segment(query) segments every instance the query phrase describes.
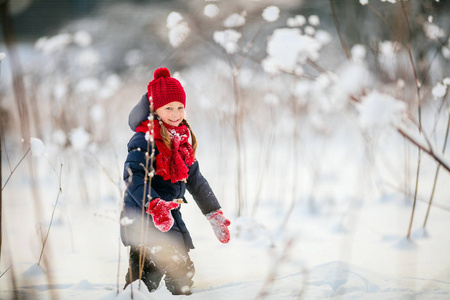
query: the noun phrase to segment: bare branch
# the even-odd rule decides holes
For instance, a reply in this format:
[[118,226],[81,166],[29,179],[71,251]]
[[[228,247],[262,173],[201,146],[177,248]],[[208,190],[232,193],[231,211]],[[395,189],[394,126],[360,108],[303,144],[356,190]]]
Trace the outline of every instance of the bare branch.
[[380,12],[369,3],[367,5],[381,20],[390,28],[393,33],[394,29],[388,22],[386,18],[382,16]]
[[397,131],[404,137],[419,148],[428,154],[434,159],[444,168],[449,172],[450,172],[450,165],[446,162],[438,155],[434,152],[433,148],[424,146],[424,145],[419,142],[407,132],[402,128],[398,127],[396,127]]
[[333,1],[335,0],[329,0],[331,9],[332,11],[333,20],[335,24],[336,29],[339,37],[339,39],[348,59],[351,60],[351,55],[348,47],[341,33],[339,21],[336,14],[334,5]]
[[18,163],[11,172],[6,181],[1,190],[3,191],[3,190],[10,179],[17,168],[28,154],[30,152],[31,148],[32,147],[30,147],[23,156]]
[[1,279],[5,273],[11,269],[12,265],[10,265],[0,276]]

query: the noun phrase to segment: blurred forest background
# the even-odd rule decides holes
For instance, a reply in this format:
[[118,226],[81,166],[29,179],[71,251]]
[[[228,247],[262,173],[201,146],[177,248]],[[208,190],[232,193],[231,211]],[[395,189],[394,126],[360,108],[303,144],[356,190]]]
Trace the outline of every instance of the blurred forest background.
[[[447,88],[450,83],[449,1],[313,0],[231,0],[221,1],[143,0],[125,1],[103,0],[0,0],[1,23],[0,52],[6,55],[0,62],[0,91],[2,190],[2,229],[6,235],[19,232],[20,223],[5,210],[7,206],[25,205],[30,211],[25,214],[38,223],[48,224],[56,209],[66,213],[56,214],[57,221],[65,223],[72,204],[94,210],[98,216],[117,220],[124,186],[121,179],[127,143],[132,133],[127,124],[128,113],[145,92],[156,68],[165,66],[181,81],[187,92],[187,116],[199,141],[198,157],[204,173],[227,212],[235,217],[248,216],[257,217],[263,207],[272,207],[278,226],[288,226],[299,210],[314,215],[337,216],[343,227],[351,228],[353,220],[348,214],[368,201],[398,198],[411,211],[404,232],[409,238],[412,226],[426,226],[426,216],[414,219],[415,204],[450,211],[448,200],[449,165],[445,153],[450,118]],[[38,138],[45,146],[44,158],[29,154],[30,138]],[[396,100],[369,107],[364,106],[374,96]],[[30,248],[37,253],[46,232],[45,228]],[[62,201],[56,205],[53,194],[62,186]],[[400,101],[403,108],[396,113],[389,105]],[[298,50],[293,41],[305,42]],[[267,10],[271,6],[277,6],[279,13]],[[33,232],[33,226],[21,230]],[[3,270],[10,264],[2,262]]]

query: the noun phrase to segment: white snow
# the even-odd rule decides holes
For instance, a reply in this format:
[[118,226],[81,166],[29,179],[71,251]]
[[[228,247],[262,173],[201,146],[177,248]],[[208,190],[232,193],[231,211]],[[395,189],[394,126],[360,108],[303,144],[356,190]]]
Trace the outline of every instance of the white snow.
[[316,15],[310,15],[308,18],[308,23],[313,26],[318,27],[316,26],[320,25],[320,20],[318,16]]
[[366,50],[365,46],[359,44],[355,44],[351,49],[352,59],[356,62],[360,62],[364,60],[366,56]]
[[296,15],[295,18],[297,22],[298,26],[302,26],[306,24],[306,18],[302,15]]
[[219,9],[217,5],[213,4],[209,3],[211,4],[207,4],[204,8],[204,12],[203,10],[204,15],[210,18],[215,18],[219,13]]
[[446,47],[442,47],[442,52],[443,56],[447,59],[450,59],[450,47],[448,46],[444,46]]
[[88,78],[84,78],[78,82],[75,88],[76,93],[81,94],[93,94],[97,92],[101,87],[101,83],[99,79],[98,78],[90,77],[86,77]]
[[316,60],[319,56],[319,51],[322,45],[310,36],[302,35],[298,28],[284,28],[282,29],[276,29],[270,38],[267,45],[267,51],[268,55],[263,62],[264,71],[271,73],[275,73],[280,70],[290,72],[294,71],[298,64],[302,64],[306,62],[307,59]]
[[316,30],[314,38],[323,46],[331,42],[332,38],[330,34],[326,31],[322,30],[318,29],[320,30]]
[[61,33],[50,38],[46,37],[43,37],[37,40],[35,44],[36,49],[40,50],[45,54],[49,55],[63,50],[72,42],[72,37],[70,34],[66,33]]
[[144,57],[142,51],[139,49],[131,49],[133,50],[129,50],[125,55],[124,59],[125,63],[129,66],[136,66],[140,64],[143,61]]
[[171,29],[173,28],[181,22],[182,22],[184,18],[183,18],[181,14],[177,12],[170,12],[167,18],[167,22],[166,24],[167,28]]
[[290,27],[301,27],[305,25],[307,21],[306,17],[302,15],[297,15],[294,17],[288,18],[287,21],[287,26]]
[[32,155],[37,157],[41,156],[44,152],[45,151],[45,147],[43,143],[40,139],[36,138],[31,138],[30,141]]
[[237,43],[241,37],[241,33],[238,32],[232,29],[226,29],[228,30],[214,32],[214,36],[213,37],[215,42],[222,46],[226,51],[227,53],[231,54],[235,53],[238,49],[238,45]]
[[357,108],[360,114],[360,123],[363,128],[378,127],[384,127],[391,124],[395,125],[401,122],[403,115],[406,111],[406,104],[396,99],[389,95],[381,93],[375,90],[366,96],[362,97],[362,103],[357,106]]
[[446,37],[446,32],[441,28],[437,25],[433,23],[428,22],[424,22],[423,25],[423,29],[427,37],[433,40],[439,40]]
[[92,41],[92,37],[89,32],[88,32],[84,30],[79,30],[81,31],[76,32],[73,37],[74,42],[81,47],[87,47],[91,45]]
[[116,92],[117,91],[122,87],[122,82],[121,78],[118,74],[112,73],[113,74],[109,74],[106,78],[104,84],[105,87],[112,90],[112,92]]
[[390,41],[384,41],[380,43],[379,44],[379,48],[380,54],[388,58],[391,58],[395,56],[400,46],[398,43]]
[[297,27],[298,25],[297,20],[294,18],[288,18],[286,22],[287,26],[290,27]]
[[334,87],[334,93],[335,97],[343,97],[342,101],[344,101],[350,97],[358,97],[363,94],[366,88],[370,87],[373,81],[373,77],[367,67],[366,63],[356,62],[344,62],[337,71],[336,78],[336,83]]
[[278,96],[276,94],[272,93],[269,93],[264,96],[264,101],[269,104],[272,105],[276,105],[280,102]]
[[67,86],[63,82],[59,82],[57,83],[56,83],[53,90],[53,94],[56,100],[61,101],[62,101],[66,98],[67,94]]
[[432,94],[435,99],[439,99],[445,96],[447,92],[447,85],[444,84],[440,82],[438,82],[432,89]]
[[[450,293],[450,282],[447,278],[449,259],[447,254],[450,250],[445,229],[448,224],[448,213],[437,209],[433,211],[433,220],[424,236],[419,230],[414,232],[414,239],[409,241],[403,237],[409,209],[402,204],[391,199],[352,208],[346,218],[340,220],[338,215],[312,215],[301,209],[295,211],[289,227],[282,231],[277,230],[276,226],[282,217],[275,212],[270,203],[264,206],[258,218],[232,218],[232,238],[229,244],[220,244],[194,204],[183,207],[183,215],[194,238],[196,249],[189,253],[196,266],[192,299],[256,299],[262,291],[266,291],[268,299],[297,299],[301,292],[304,299],[408,299],[412,298],[445,300]],[[50,292],[56,293],[59,299],[130,299],[131,288],[135,299],[174,299],[163,284],[154,292],[149,294],[143,283],[140,288],[137,281],[123,291],[127,263],[127,249],[119,244],[117,238],[118,224],[112,220],[94,216],[92,209],[76,205],[70,205],[70,216],[72,232],[68,234],[68,224],[52,228],[48,245],[58,250],[46,253],[51,256],[53,269],[50,273],[29,260],[22,260],[22,265],[17,265],[15,271],[19,279],[17,290],[38,300],[50,298]],[[6,280],[0,282],[2,288],[2,298],[8,299],[13,296]],[[103,212],[111,208],[105,203],[93,211]],[[337,222],[347,230],[337,232],[332,229]],[[425,205],[419,207],[418,215],[422,215]],[[46,284],[49,274],[54,284]],[[18,207],[9,213],[20,213]],[[119,266],[119,287],[116,279]],[[120,264],[118,258],[119,248],[121,252]],[[71,247],[71,235],[75,244]],[[15,244],[27,243],[19,240]],[[27,247],[17,249],[23,252]],[[293,240],[290,247],[288,241]]]
[[224,27],[230,28],[239,27],[243,26],[245,23],[245,13],[240,14],[234,13],[233,13],[224,20],[223,23]]
[[148,141],[153,141],[153,138],[150,132],[151,131],[147,131],[145,134],[145,139]]
[[100,122],[103,120],[105,113],[104,109],[102,105],[97,104],[93,106],[92,106],[90,110],[90,117],[96,122]]
[[378,44],[378,46],[380,53],[378,57],[380,64],[386,71],[392,80],[393,78],[394,80],[395,74],[394,73],[398,58],[398,53],[401,49],[401,45],[399,43],[390,41],[384,41]]
[[188,24],[180,13],[176,12],[171,12],[168,16],[166,26],[169,30],[169,41],[171,45],[175,48],[180,46],[186,39],[190,33],[190,29]]
[[304,30],[305,34],[306,34],[310,36],[314,36],[316,31],[314,27],[310,26],[305,26]]
[[76,58],[77,63],[82,67],[87,68],[93,67],[93,66],[97,65],[100,61],[100,56],[98,52],[92,49],[85,49],[84,51],[80,52]]
[[79,127],[75,129],[73,129],[70,133],[70,141],[74,149],[81,151],[86,149],[90,139],[90,136],[83,127]]
[[57,145],[61,146],[65,144],[67,140],[66,134],[61,130],[59,129],[57,130],[55,130],[52,134],[52,141]]
[[127,218],[129,217],[125,217],[120,220],[121,226],[126,226],[130,225],[135,221],[132,219]]
[[173,47],[177,47],[186,40],[190,32],[190,28],[186,22],[181,22],[174,27],[170,29],[169,34],[169,39],[170,43]]
[[275,6],[267,6],[263,11],[262,16],[265,21],[269,22],[273,22],[279,19],[280,11],[279,7]]

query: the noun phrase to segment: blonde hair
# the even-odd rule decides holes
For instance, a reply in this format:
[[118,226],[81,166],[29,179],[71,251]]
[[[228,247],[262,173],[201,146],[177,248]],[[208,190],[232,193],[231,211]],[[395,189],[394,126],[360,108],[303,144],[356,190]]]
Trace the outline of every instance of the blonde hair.
[[[165,144],[167,148],[172,149],[171,142],[171,138],[169,133],[167,129],[162,121],[160,121],[161,129],[160,133],[164,143]],[[197,145],[197,139],[190,126],[186,119],[183,119],[181,123],[180,124],[186,126],[190,132],[191,139],[193,151],[194,151],[194,158],[196,153]]]

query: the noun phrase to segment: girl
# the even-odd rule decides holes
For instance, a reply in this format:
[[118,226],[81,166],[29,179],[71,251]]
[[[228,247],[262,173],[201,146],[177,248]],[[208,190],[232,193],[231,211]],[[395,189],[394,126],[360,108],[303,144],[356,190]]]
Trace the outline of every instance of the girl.
[[[157,289],[163,276],[167,288],[173,295],[190,295],[195,269],[188,253],[190,249],[194,249],[192,239],[181,216],[180,203],[186,203],[184,196],[186,188],[191,194],[202,212],[209,221],[219,241],[227,244],[231,238],[228,228],[231,222],[224,217],[219,203],[206,180],[200,172],[195,156],[197,140],[185,118],[186,95],[179,81],[171,77],[168,68],[158,68],[154,74],[154,78],[148,85],[148,92],[133,109],[129,117],[129,125],[136,132],[128,143],[128,154],[124,167],[124,176],[127,186],[121,220],[121,235],[123,243],[130,248],[130,261],[124,289],[132,282],[140,278],[151,292]],[[155,146],[152,150],[152,139]],[[190,135],[192,143],[188,143]],[[149,112],[152,105],[153,113]]]

